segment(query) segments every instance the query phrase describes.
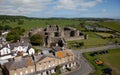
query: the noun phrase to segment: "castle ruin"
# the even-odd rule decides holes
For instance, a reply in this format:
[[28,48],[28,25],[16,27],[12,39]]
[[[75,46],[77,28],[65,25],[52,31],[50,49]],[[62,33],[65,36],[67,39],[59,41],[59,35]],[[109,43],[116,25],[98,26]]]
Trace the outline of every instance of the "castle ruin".
[[80,31],[75,29],[76,28],[68,27],[62,28],[57,25],[49,25],[48,27],[44,28],[40,28],[31,30],[29,34],[30,34],[30,36],[37,33],[44,35],[44,46],[49,47],[55,46],[58,45],[61,47],[64,46],[66,46],[66,41],[73,40],[87,39],[87,36]]

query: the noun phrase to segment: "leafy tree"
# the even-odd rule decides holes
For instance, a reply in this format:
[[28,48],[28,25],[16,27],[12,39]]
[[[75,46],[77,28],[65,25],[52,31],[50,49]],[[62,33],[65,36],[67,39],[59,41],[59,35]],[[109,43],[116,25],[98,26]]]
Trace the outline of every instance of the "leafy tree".
[[1,24],[0,26],[0,30],[3,30],[3,26]]
[[18,35],[14,35],[8,34],[6,38],[7,41],[10,41],[15,42],[20,39],[20,36]]
[[19,20],[18,23],[18,25],[20,25],[24,24],[24,20]]
[[30,37],[31,44],[36,45],[43,45],[44,43],[44,39],[43,35],[37,34],[35,34]]
[[5,25],[4,28],[4,30],[10,30],[12,28],[8,25]]
[[24,29],[21,29],[20,27],[17,27],[13,28],[8,34],[7,33],[6,40],[9,41],[15,42],[20,39],[20,36],[24,33]]

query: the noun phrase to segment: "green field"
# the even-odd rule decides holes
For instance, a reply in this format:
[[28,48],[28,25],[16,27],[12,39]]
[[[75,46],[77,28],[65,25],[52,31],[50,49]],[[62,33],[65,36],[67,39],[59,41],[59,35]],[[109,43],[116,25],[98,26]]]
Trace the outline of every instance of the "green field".
[[120,23],[118,22],[113,21],[111,22],[99,22],[99,24],[105,27],[107,27],[116,31],[119,31],[120,33]]
[[[108,54],[101,54],[103,55],[100,54],[93,57],[89,55],[91,54],[88,52],[89,53],[85,53],[83,54],[86,59],[94,66],[95,70],[96,71],[92,74],[95,75],[101,75],[102,73],[102,69],[110,67],[108,68],[112,68],[113,72],[112,71],[113,75],[120,75],[120,71],[119,73],[120,67],[120,59],[119,61],[120,54],[120,48],[116,49],[110,50],[109,49]],[[103,66],[99,66],[93,61],[97,58],[103,61],[104,62],[104,66],[102,67]]]
[[[24,22],[22,25],[18,25],[18,24],[17,20],[16,22],[6,22],[3,24],[1,25],[10,25],[11,27],[15,27],[19,26],[23,28],[28,31],[29,30],[33,28],[42,27],[46,27],[48,25],[59,25],[61,27],[65,27],[71,25],[75,26],[80,24],[80,21],[76,20],[66,20],[58,19],[54,20],[56,19],[52,20],[53,19],[49,20],[46,19],[46,20],[37,19],[33,20],[35,19],[28,20],[30,19],[24,19],[23,18]],[[0,23],[2,23],[1,20]]]
[[[84,26],[85,25],[94,25],[94,22],[88,22],[80,20],[70,19],[29,19],[23,18],[25,19],[19,19],[19,20],[23,20],[25,22],[21,25],[18,24],[18,22],[17,18],[16,21],[4,20],[0,20],[0,25],[8,25],[12,27],[13,28],[18,26],[25,29],[26,31],[26,32],[33,28],[44,27],[46,27],[48,25],[55,25],[53,24],[58,25],[61,27],[71,26],[74,27],[79,30],[82,30],[82,32],[85,32],[83,33],[88,34],[88,39],[86,40],[75,40],[77,41],[84,42],[84,47],[81,48],[83,48],[94,47],[107,44],[111,42],[115,42],[117,40],[119,43],[120,39],[114,39],[116,38],[112,39],[103,39],[94,32],[86,32]],[[120,26],[119,28],[120,25],[120,24],[119,24],[116,22],[100,22],[101,26],[103,25],[104,26],[115,30],[119,30]],[[76,41],[68,41],[68,46],[71,47],[72,43]],[[81,23],[82,23],[84,22],[84,23],[82,26]],[[105,36],[107,35],[105,34],[104,34]],[[2,23],[3,22],[5,23]]]
[[[97,35],[93,32],[85,32],[85,34],[88,34],[88,39],[84,40],[77,40],[71,41],[67,41],[69,49],[70,48],[72,48],[72,46],[74,43],[75,42],[84,42],[84,46],[77,49],[85,48],[94,47],[107,44],[109,43],[109,40],[105,39],[103,39]],[[76,48],[75,47],[75,49],[76,49]]]

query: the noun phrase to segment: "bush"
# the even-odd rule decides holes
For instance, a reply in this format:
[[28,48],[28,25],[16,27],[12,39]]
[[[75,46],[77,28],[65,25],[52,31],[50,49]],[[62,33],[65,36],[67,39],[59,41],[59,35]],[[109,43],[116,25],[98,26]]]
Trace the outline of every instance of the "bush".
[[43,35],[37,34],[35,34],[30,37],[31,44],[36,45],[40,45],[40,46],[44,44],[44,39]]

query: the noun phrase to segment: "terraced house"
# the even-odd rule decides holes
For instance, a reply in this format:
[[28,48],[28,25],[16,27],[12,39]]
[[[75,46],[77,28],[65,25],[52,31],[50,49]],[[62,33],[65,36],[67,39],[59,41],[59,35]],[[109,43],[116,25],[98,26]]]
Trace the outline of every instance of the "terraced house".
[[15,59],[10,61],[10,62],[4,64],[3,67],[4,65],[4,70],[7,71],[3,74],[6,75],[51,75],[52,73],[56,73],[58,64],[61,67],[60,70],[63,71],[67,68],[72,68],[77,66],[77,62],[75,57],[73,53],[69,50],[63,50],[62,48],[58,47],[55,48],[54,48],[50,50],[49,49],[49,53],[48,55],[42,54],[36,54],[33,56],[22,57],[18,57],[14,58]]

